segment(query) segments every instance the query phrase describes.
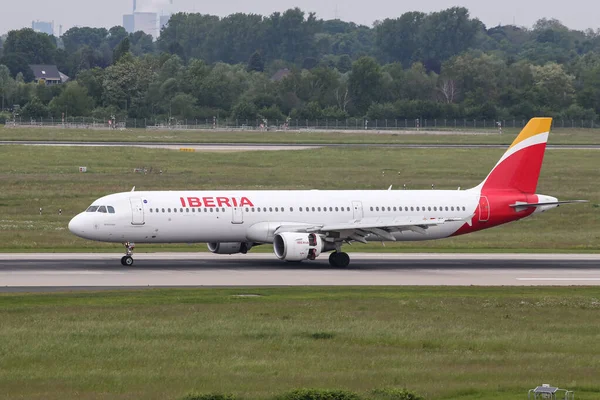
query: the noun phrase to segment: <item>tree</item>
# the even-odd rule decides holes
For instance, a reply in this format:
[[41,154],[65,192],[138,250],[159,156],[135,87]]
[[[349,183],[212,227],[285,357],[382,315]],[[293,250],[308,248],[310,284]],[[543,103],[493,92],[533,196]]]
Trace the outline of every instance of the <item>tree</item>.
[[103,86],[104,77],[105,73],[104,70],[98,67],[94,67],[96,68],[81,71],[76,78],[77,82],[86,88],[89,96],[93,98],[96,104],[102,104]]
[[113,53],[113,63],[117,63],[123,55],[129,53],[130,47],[130,41],[128,37],[126,37],[122,39],[122,41],[114,48]]
[[380,66],[372,57],[362,57],[353,63],[349,81],[349,89],[353,103],[359,115],[364,115],[371,104],[377,100],[381,92],[382,80],[382,75]]
[[151,79],[155,72],[153,65],[149,64],[149,60],[142,60],[135,58],[130,54],[126,54],[121,58],[120,62],[107,68],[104,70],[103,93],[103,103],[105,107],[109,106],[113,106],[118,109],[127,110],[128,115],[132,117],[141,118],[149,115],[150,111],[146,99]]
[[29,82],[33,80],[34,78],[33,72],[29,66],[29,64],[24,56],[20,54],[16,53],[10,53],[4,55],[0,60],[0,64],[5,65],[10,70],[11,76],[17,77],[18,74],[21,74],[24,81]]
[[94,107],[93,99],[88,94],[87,89],[83,86],[76,82],[68,82],[59,96],[55,97],[49,104],[49,108],[55,116],[59,116],[64,112],[66,116],[88,116]]
[[386,61],[398,61],[407,66],[418,60],[416,56],[423,46],[421,33],[424,22],[427,17],[426,13],[418,12],[408,12],[396,19],[386,19],[375,28],[376,34],[376,43],[378,48],[384,55]]
[[109,32],[104,28],[75,27],[68,30],[61,36],[65,50],[69,53],[75,53],[81,46],[87,46],[93,49],[98,49],[107,38]]
[[256,106],[252,103],[247,101],[241,101],[235,105],[232,109],[232,117],[239,121],[243,121],[244,124],[246,120],[253,121],[257,118],[257,110]]
[[247,67],[247,71],[252,71],[263,72],[264,70],[264,62],[261,55],[259,51],[255,51],[251,56],[248,62]]
[[497,102],[503,83],[501,79],[506,76],[506,69],[505,62],[497,57],[485,54],[471,52],[462,54],[453,58],[442,66],[442,71],[443,81],[454,81],[454,88],[446,87],[453,90],[453,99],[459,91],[461,96],[459,99],[466,100],[472,105],[481,104],[488,101]]
[[557,111],[570,105],[573,101],[574,91],[573,85],[574,77],[566,73],[562,65],[554,63],[549,63],[543,66],[531,66],[534,82],[533,90],[540,105],[547,107],[551,110]]
[[131,52],[136,55],[139,56],[146,54],[153,53],[155,49],[155,46],[152,35],[147,34],[142,31],[137,31],[137,32],[130,34],[129,38],[131,46]]
[[44,33],[37,33],[28,27],[23,29],[10,31],[4,44],[3,53],[6,56],[13,54],[17,54],[25,60],[27,64],[54,64],[54,55],[56,48],[56,44],[54,38]]
[[177,93],[170,101],[170,111],[172,116],[176,116],[180,118],[193,118],[194,116],[196,99],[192,95],[181,93]]
[[5,107],[5,105],[8,105],[13,95],[16,90],[16,83],[12,77],[10,71],[7,66],[0,64],[0,95],[1,99],[0,110],[1,112]]
[[336,66],[338,70],[342,73],[345,73],[351,70],[352,66],[352,61],[349,55],[348,54],[344,54],[340,56]]
[[33,119],[42,118],[48,115],[48,109],[41,101],[37,96],[33,96],[31,100],[22,108],[21,112],[21,116],[28,119],[32,118]]
[[107,42],[110,49],[115,49],[123,40],[129,36],[129,35],[123,26],[114,26],[109,29],[108,33]]

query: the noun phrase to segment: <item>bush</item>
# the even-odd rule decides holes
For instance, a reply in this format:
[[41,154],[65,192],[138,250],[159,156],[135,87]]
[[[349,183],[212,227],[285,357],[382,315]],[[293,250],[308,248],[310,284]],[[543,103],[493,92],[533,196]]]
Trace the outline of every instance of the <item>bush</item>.
[[8,112],[0,112],[0,124],[5,124],[7,120],[8,121],[12,120],[12,114]]
[[196,393],[189,393],[180,400],[236,400],[235,396],[231,394],[209,393],[200,394]]
[[341,390],[310,389],[299,389],[286,393],[276,399],[278,400],[361,400],[360,396],[353,392]]
[[417,394],[406,389],[402,388],[385,388],[381,389],[375,389],[371,391],[370,396],[373,400],[424,400],[424,398]]

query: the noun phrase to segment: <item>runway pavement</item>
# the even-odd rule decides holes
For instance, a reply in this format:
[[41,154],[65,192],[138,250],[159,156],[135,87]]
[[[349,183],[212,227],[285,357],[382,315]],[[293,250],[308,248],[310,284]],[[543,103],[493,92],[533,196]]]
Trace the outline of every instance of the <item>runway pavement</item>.
[[0,254],[0,291],[41,291],[149,287],[253,286],[309,286],[330,285],[334,286],[393,285],[451,285],[512,286],[535,285],[600,285],[600,254],[445,254],[351,253],[351,265],[346,269],[334,269],[329,266],[326,254],[314,262],[290,263],[279,261],[271,253],[258,253],[243,255],[217,255],[209,253],[154,253],[136,254],[134,267],[123,267],[120,263],[121,254],[86,254]]
[[[123,147],[130,146],[134,147],[155,148],[171,149],[178,150],[182,148],[191,148],[197,151],[257,151],[280,150],[301,150],[325,147],[347,147],[356,148],[375,147],[398,148],[411,148],[428,149],[439,148],[460,149],[495,148],[506,149],[509,145],[499,144],[410,144],[358,143],[349,144],[337,143],[309,143],[297,144],[291,143],[271,144],[267,143],[263,144],[253,143],[197,143],[151,142],[117,142],[58,141],[0,141],[0,145],[23,145],[56,146],[101,147]],[[573,150],[600,150],[600,145],[547,145],[547,149],[553,150],[560,149],[564,150],[568,149]]]

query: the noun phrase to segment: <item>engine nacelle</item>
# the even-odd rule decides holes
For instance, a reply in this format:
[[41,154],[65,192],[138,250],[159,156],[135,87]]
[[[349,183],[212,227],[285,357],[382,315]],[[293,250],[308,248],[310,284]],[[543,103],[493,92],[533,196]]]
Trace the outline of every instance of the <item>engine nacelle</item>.
[[313,260],[320,255],[323,249],[323,240],[318,234],[310,233],[285,232],[274,236],[273,246],[275,255],[281,260],[292,261]]
[[241,253],[245,254],[249,251],[252,246],[252,243],[244,242],[215,242],[211,243],[207,243],[208,248],[212,253],[219,254],[234,254]]

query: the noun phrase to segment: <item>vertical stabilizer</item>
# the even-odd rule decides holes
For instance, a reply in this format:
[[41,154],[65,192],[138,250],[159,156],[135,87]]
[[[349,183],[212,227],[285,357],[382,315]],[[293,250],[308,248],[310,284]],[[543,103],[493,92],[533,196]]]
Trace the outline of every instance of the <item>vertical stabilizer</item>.
[[517,190],[521,192],[531,194],[535,193],[542,164],[547,141],[552,121],[552,118],[532,118],[523,129],[508,149],[483,182],[477,188],[482,191],[489,190]]

